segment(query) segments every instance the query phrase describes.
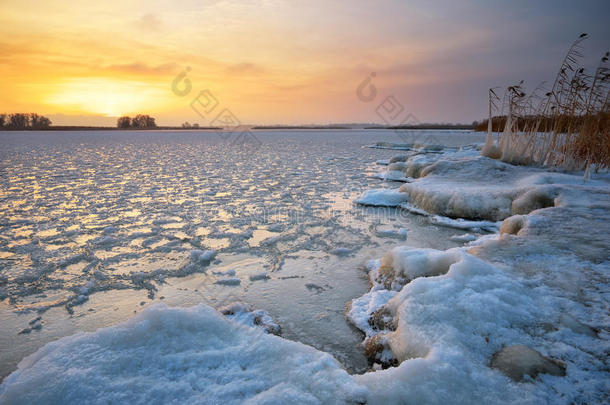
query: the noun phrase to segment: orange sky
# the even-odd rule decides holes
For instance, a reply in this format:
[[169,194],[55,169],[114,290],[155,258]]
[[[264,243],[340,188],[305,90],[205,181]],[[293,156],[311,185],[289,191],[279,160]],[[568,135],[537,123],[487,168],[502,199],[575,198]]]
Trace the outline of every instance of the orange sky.
[[[269,0],[237,1],[187,1],[173,2],[124,0],[103,2],[2,0],[0,7],[0,112],[36,112],[51,116],[55,124],[111,124],[119,114],[147,113],[156,117],[159,124],[172,125],[187,121],[207,125],[214,117],[199,118],[188,105],[200,90],[209,89],[223,108],[228,108],[244,123],[295,124],[341,122],[381,122],[374,109],[387,95],[395,95],[405,109],[423,121],[448,122],[469,122],[485,115],[486,88],[521,79],[549,80],[571,40],[584,30],[597,37],[592,51],[600,50],[599,39],[608,40],[608,31],[598,14],[608,10],[603,1],[573,10],[563,5],[550,10],[519,6],[486,10],[476,2],[436,2],[432,7],[426,2],[383,1],[289,1]],[[356,87],[372,72],[376,72],[374,83],[380,92],[377,99],[367,104],[356,98]],[[180,97],[171,92],[171,81],[188,66],[192,68],[188,75],[193,87],[191,94]],[[561,22],[562,13],[572,13],[572,26]]]

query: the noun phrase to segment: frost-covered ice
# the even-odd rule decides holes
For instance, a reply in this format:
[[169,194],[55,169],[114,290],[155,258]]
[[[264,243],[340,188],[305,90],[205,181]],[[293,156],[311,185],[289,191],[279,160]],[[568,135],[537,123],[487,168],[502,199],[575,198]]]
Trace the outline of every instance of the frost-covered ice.
[[[380,214],[383,230],[408,226],[410,238],[421,245],[433,247],[452,245],[449,232],[434,238],[423,224],[411,224],[397,211],[352,205],[354,194],[379,185],[380,181],[371,177],[369,163],[384,159],[389,164],[395,152],[361,147],[379,140],[401,141],[395,132],[382,130],[358,131],[283,131],[255,132],[262,144],[256,149],[227,141],[213,132],[147,131],[1,132],[0,225],[0,379],[15,369],[17,362],[46,343],[69,334],[119,323],[157,300],[173,306],[190,306],[203,301],[217,307],[239,299],[271,312],[284,326],[285,336],[329,351],[352,372],[361,372],[368,367],[358,346],[360,335],[344,320],[344,303],[368,290],[366,282],[360,278],[358,267],[380,245],[395,238],[369,230],[370,216]],[[434,132],[446,144],[462,144],[484,139],[480,135]],[[308,283],[325,287],[322,293],[302,287]],[[346,256],[331,253],[338,248],[351,251]],[[28,322],[39,315],[42,319],[32,326]]]

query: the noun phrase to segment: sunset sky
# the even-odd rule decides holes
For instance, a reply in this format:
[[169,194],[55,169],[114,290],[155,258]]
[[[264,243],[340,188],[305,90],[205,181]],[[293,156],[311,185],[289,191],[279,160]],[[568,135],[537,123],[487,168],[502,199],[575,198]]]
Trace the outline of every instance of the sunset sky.
[[[0,0],[0,112],[35,112],[49,116],[55,124],[114,124],[117,115],[143,113],[155,116],[159,125],[173,125],[187,121],[207,125],[215,116],[198,117],[189,105],[200,90],[208,89],[220,103],[218,109],[229,108],[243,123],[293,124],[355,122],[381,122],[374,109],[385,97],[393,94],[409,113],[425,122],[469,122],[486,116],[486,90],[490,87],[511,84],[524,78],[531,89],[545,80],[551,81],[568,46],[582,31],[592,35],[586,44],[587,63],[592,66],[610,46],[610,1],[417,1],[291,1],[269,0],[237,1],[136,1]],[[356,97],[356,88],[373,71],[378,97],[367,104]],[[171,83],[188,65],[192,92],[180,97],[171,91]]]

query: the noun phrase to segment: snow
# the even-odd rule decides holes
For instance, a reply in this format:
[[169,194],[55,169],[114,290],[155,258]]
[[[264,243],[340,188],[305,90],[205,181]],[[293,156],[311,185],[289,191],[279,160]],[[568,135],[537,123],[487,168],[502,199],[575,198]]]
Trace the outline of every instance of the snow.
[[557,173],[538,168],[512,166],[482,157],[473,149],[430,156],[419,155],[408,158],[406,172],[418,179],[399,188],[410,196],[400,207],[428,218],[431,223],[455,228],[499,233],[478,238],[472,234],[456,235],[455,240],[472,242],[467,246],[443,251],[402,246],[392,248],[379,262],[369,261],[366,266],[372,287],[371,292],[353,300],[347,314],[352,323],[365,333],[367,346],[398,362],[398,367],[382,362],[373,366],[374,371],[354,377],[369,388],[374,403],[601,403],[610,389],[607,376],[607,353],[610,348],[609,336],[605,328],[610,322],[608,312],[610,261],[610,225],[606,219],[610,213],[610,175],[602,173],[583,184],[582,173]]
[[356,203],[363,205],[375,206],[394,207],[400,206],[401,203],[405,202],[408,198],[408,194],[396,190],[380,189],[366,190],[362,195],[355,200]]
[[217,310],[228,319],[245,326],[261,328],[266,333],[272,333],[279,336],[282,327],[276,323],[268,312],[263,310],[255,310],[248,304],[241,302],[234,302],[219,308]]
[[558,198],[564,190],[600,185],[599,181],[592,181],[585,187],[580,174],[550,173],[542,169],[514,166],[478,155],[478,152],[471,150],[430,156],[418,155],[411,158],[405,163],[407,176],[418,177],[415,181],[402,185],[400,191],[409,194],[409,203],[430,213],[446,217],[497,222],[515,214],[526,214],[539,209],[556,206]]
[[458,259],[455,252],[449,251],[445,252],[432,249],[415,249],[408,247],[400,246],[393,249],[382,258],[376,282],[386,284],[389,289],[396,290],[400,289],[405,284],[416,278],[426,276],[435,276],[444,274],[448,271],[451,264],[455,263]]
[[147,307],[141,314],[126,323],[89,333],[80,333],[48,344],[20,362],[17,371],[6,378],[0,388],[0,403],[7,404],[61,403],[66,404],[97,403],[224,403],[228,404],[255,403],[353,403],[366,401],[366,389],[354,381],[331,356],[304,345],[261,332],[261,328],[251,328],[225,319],[213,309],[204,305],[187,308],[171,308],[161,304]]
[[[603,359],[609,344],[593,341],[591,336],[572,333],[565,329],[544,331],[535,326],[555,321],[557,327],[561,327],[557,321],[565,305],[552,289],[545,286],[533,286],[531,282],[513,273],[490,264],[459,249],[442,252],[416,249],[409,258],[410,249],[398,249],[389,253],[395,260],[404,255],[403,261],[397,265],[396,272],[404,272],[411,260],[421,269],[428,268],[427,262],[438,276],[415,278],[383,306],[399,321],[396,330],[383,333],[392,353],[401,363],[398,367],[357,376],[357,380],[370,388],[376,403],[402,403],[412,401],[416,403],[487,403],[594,402],[601,400],[606,382]],[[515,344],[527,345],[546,355],[568,363],[567,377],[540,375],[531,389],[524,390],[519,384],[509,382],[503,374],[489,367],[493,355],[504,347]],[[364,310],[354,321],[366,333],[371,333]],[[355,301],[358,309],[374,303],[369,295]],[[446,263],[457,259],[443,275]],[[591,345],[597,345],[594,357],[589,352]],[[561,400],[555,395],[566,392],[567,397]],[[561,343],[567,336],[572,344]]]
[[373,290],[362,296],[351,301],[350,306],[346,314],[351,323],[366,334],[367,337],[373,336],[377,334],[370,324],[369,320],[372,314],[388,302],[396,293],[395,291],[380,289],[382,290]]

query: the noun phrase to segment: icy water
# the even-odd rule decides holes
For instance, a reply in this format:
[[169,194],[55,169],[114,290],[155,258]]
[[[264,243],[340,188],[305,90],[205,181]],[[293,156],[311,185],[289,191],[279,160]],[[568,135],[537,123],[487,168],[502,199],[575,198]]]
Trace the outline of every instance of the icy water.
[[[331,353],[351,372],[364,372],[368,366],[359,346],[363,336],[345,321],[345,304],[368,291],[363,264],[398,244],[443,249],[458,245],[449,238],[460,231],[431,225],[419,217],[395,209],[354,207],[352,200],[366,188],[399,187],[368,176],[382,169],[374,161],[388,158],[401,152],[363,147],[376,142],[406,142],[414,140],[455,146],[484,140],[481,135],[463,131],[414,131],[401,135],[385,130],[355,130],[347,131],[255,131],[256,141],[241,143],[213,132],[150,131],[142,132],[0,132],[0,379],[12,372],[20,360],[49,341],[81,331],[90,331],[123,321],[154,301],[186,307],[203,301],[216,306],[239,300],[268,311],[282,327],[282,335]],[[197,251],[216,250],[216,255],[211,262],[199,260]],[[407,230],[407,239],[401,238],[401,229]]]

